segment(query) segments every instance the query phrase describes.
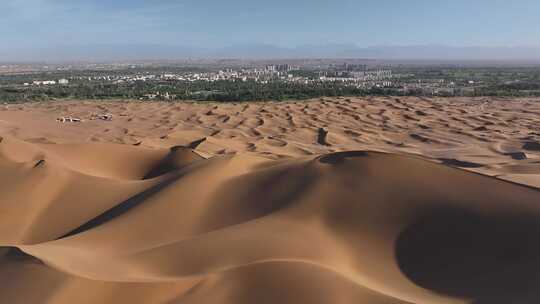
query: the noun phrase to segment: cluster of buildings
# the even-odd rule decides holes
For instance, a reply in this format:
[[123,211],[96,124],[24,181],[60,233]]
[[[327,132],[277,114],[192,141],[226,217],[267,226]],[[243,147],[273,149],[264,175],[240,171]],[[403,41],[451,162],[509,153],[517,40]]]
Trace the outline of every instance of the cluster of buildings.
[[451,81],[437,80],[418,80],[414,82],[406,82],[400,83],[399,88],[400,86],[399,92],[406,94],[413,92],[419,93],[423,95],[444,96],[465,96],[474,94],[476,86],[476,82],[468,81],[462,84],[457,84]]
[[[262,67],[242,68],[233,69],[229,68],[216,71],[200,72],[171,72],[160,74],[152,74],[148,72],[132,73],[123,75],[113,71],[109,75],[105,74],[86,76],[82,75],[70,77],[70,80],[66,79],[41,81],[37,80],[23,85],[67,85],[70,81],[81,82],[110,82],[116,84],[153,81],[151,82],[186,82],[205,81],[209,82],[224,81],[252,81],[263,83],[278,81],[301,84],[309,84],[325,82],[337,82],[358,87],[389,87],[395,84],[391,81],[395,77],[390,69],[368,70],[365,65],[359,65],[345,64],[331,67],[322,71],[314,69],[302,70],[301,67],[288,64],[270,64]],[[154,93],[145,95],[144,99],[174,99],[170,96],[164,96]]]
[[117,83],[128,83],[140,81],[186,81],[190,82],[199,81],[206,81],[210,82],[219,81],[234,81],[238,80],[243,81],[254,80],[252,81],[266,82],[276,80],[293,78],[293,75],[289,74],[292,71],[300,68],[285,64],[283,65],[269,65],[264,68],[238,69],[239,70],[229,69],[225,69],[217,71],[207,72],[191,72],[155,74],[150,74],[116,75],[84,76],[80,76],[72,78],[81,81],[101,81]]
[[273,72],[283,72],[285,73],[290,72],[294,70],[298,70],[301,69],[297,66],[295,66],[287,64],[280,64],[276,65],[267,65],[265,69],[266,71]]
[[321,72],[319,79],[324,82],[340,82],[356,84],[361,87],[389,87],[393,85],[392,79],[397,77],[392,74],[392,70],[386,70],[358,71],[341,71]]
[[108,75],[86,76],[76,76],[71,78],[72,80],[83,81],[101,81],[119,83],[127,82],[142,81],[146,81],[158,79],[158,76],[156,75],[140,74],[142,75]]
[[177,95],[173,94],[169,94],[169,92],[165,92],[163,93],[159,92],[155,92],[155,93],[144,94],[143,97],[140,98],[140,100],[153,100],[157,99],[164,100],[171,100],[176,99]]
[[169,74],[161,75],[161,79],[167,80],[188,81],[207,81],[211,82],[216,81],[237,81],[235,80],[246,81],[251,80],[261,82],[267,82],[273,80],[284,80],[294,77],[289,72],[300,69],[298,67],[286,64],[282,64],[278,65],[268,65],[263,68],[248,68],[250,69],[242,68],[237,70],[233,69],[225,69],[214,72],[193,73]]
[[49,85],[65,85],[69,84],[69,80],[65,79],[59,79],[58,81],[52,80],[43,80],[45,81],[38,80],[34,81],[31,83],[24,83],[24,86],[28,86],[32,85],[36,86]]

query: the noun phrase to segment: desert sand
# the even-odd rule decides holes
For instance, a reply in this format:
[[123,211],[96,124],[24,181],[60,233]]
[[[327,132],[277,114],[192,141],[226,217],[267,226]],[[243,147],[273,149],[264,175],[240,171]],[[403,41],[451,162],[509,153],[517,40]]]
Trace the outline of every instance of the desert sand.
[[[219,104],[215,103],[104,102],[64,101],[0,106],[0,303],[40,303],[55,304],[88,303],[157,303],[162,304],[228,303],[475,303],[539,303],[540,299],[540,182],[540,99],[455,98],[445,99],[372,97],[364,98],[326,98],[312,101]],[[80,123],[60,123],[55,119],[66,115],[83,119]],[[96,114],[112,113],[113,121],[93,119]]]

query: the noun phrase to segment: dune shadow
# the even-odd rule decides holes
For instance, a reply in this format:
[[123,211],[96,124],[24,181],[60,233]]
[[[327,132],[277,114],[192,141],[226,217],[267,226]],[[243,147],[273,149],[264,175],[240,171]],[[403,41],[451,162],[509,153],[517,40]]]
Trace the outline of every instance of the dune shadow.
[[484,166],[484,165],[476,163],[458,160],[457,159],[439,158],[439,159],[444,165],[456,167],[467,168],[480,168]]
[[192,149],[188,147],[176,146],[171,148],[168,154],[155,166],[148,172],[144,175],[143,179],[150,179],[155,178],[179,169],[189,164],[202,159],[201,157],[194,153]]
[[161,191],[184,176],[189,171],[185,170],[180,170],[172,176],[152,187],[133,196],[90,220],[77,228],[58,238],[61,239],[85,232],[112,220],[124,214],[145,202],[147,199]]
[[538,142],[532,141],[528,141],[523,144],[523,149],[531,151],[540,151],[540,143]]
[[319,162],[326,164],[334,164],[332,165],[343,163],[346,159],[351,158],[360,157],[364,157],[368,156],[368,153],[364,151],[350,151],[348,152],[340,152],[328,154],[322,156],[318,158]]
[[422,216],[400,234],[396,242],[396,259],[401,270],[413,283],[437,293],[456,297],[472,299],[474,304],[521,303],[540,303],[540,216],[524,215],[486,215],[454,207],[446,207],[430,211]]
[[221,186],[214,196],[213,200],[219,203],[209,205],[205,211],[206,215],[200,225],[209,229],[217,229],[241,223],[268,215],[293,205],[311,190],[316,183],[319,175],[314,167],[305,164],[297,166],[285,167],[276,167],[253,172],[231,180]]
[[27,254],[18,248],[16,247],[0,247],[0,259],[4,259],[13,262],[24,262],[38,264],[43,265],[43,262],[39,259],[31,255]]
[[509,156],[514,160],[525,160],[527,159],[527,155],[525,153],[521,152],[508,152],[503,154]]
[[324,146],[331,146],[327,141],[328,131],[322,128],[319,128],[318,130],[317,139],[317,143]]

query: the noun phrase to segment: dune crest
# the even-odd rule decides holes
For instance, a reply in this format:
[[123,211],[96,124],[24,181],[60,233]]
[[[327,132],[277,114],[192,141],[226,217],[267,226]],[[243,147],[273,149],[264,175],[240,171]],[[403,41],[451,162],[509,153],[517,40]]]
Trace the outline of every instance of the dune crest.
[[540,250],[535,238],[540,232],[540,190],[512,183],[411,157],[368,151],[340,152],[282,160],[274,160],[250,154],[218,156],[207,159],[193,152],[189,146],[163,149],[97,143],[75,144],[52,144],[30,143],[6,137],[0,144],[0,180],[2,219],[0,223],[0,302],[12,303],[305,303],[499,303],[502,299],[513,302],[536,303],[540,295],[533,286],[539,280],[538,261]]

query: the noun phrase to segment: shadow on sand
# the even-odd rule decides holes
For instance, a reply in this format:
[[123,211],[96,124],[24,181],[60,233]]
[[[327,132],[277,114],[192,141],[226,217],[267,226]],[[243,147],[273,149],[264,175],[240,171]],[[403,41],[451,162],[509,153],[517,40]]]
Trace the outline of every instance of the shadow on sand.
[[421,217],[401,233],[396,244],[396,256],[398,264],[403,273],[415,284],[440,294],[471,299],[474,304],[531,303],[540,303],[540,216],[503,214],[491,215],[482,214],[459,208],[450,207],[433,210]]

